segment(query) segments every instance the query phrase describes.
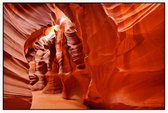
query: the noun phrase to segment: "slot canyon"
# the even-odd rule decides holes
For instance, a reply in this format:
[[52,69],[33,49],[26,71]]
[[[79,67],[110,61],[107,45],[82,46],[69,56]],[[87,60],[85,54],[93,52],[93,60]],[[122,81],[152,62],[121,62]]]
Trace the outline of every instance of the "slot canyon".
[[12,109],[112,109],[116,110],[125,109],[165,109],[165,52],[165,3],[3,3],[3,79],[3,110]]

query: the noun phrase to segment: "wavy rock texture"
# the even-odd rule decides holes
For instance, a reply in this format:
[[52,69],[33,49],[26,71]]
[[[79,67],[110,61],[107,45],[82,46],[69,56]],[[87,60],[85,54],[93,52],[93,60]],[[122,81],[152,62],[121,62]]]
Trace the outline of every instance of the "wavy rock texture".
[[[74,71],[72,75],[68,76],[61,76],[63,87],[63,97],[70,99],[77,99],[81,101],[90,108],[97,109],[164,109],[164,65],[164,4],[129,4],[66,4],[66,8],[60,4],[4,4],[4,108],[7,109],[25,109],[23,108],[29,109],[31,105],[31,92],[27,85],[28,83],[28,66],[25,57],[25,51],[38,36],[38,32],[41,32],[40,29],[52,23],[54,19],[51,15],[51,12],[54,12],[58,18],[67,16],[76,23],[78,31],[78,35],[82,41],[83,46],[86,58],[85,59],[87,70],[86,72]],[[12,101],[15,97],[19,98],[18,101]],[[20,103],[20,105],[14,106],[16,103]]]

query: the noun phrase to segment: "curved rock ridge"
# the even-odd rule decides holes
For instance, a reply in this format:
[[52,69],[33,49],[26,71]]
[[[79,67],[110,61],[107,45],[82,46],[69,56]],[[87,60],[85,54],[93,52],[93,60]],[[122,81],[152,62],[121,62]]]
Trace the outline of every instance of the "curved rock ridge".
[[[165,39],[164,32],[165,34],[164,12],[165,8],[164,4],[154,3],[119,3],[107,4],[95,3],[93,4],[77,3],[59,4],[41,3],[36,4],[20,3],[11,4],[9,3],[4,3],[3,8],[4,16],[4,53],[4,109],[30,109],[32,98],[32,93],[28,86],[29,81],[28,72],[29,67],[25,55],[28,48],[32,46],[32,43],[40,37],[44,29],[49,25],[53,25],[58,20],[63,17],[68,17],[76,25],[77,31],[77,35],[80,39],[82,44],[85,56],[85,60],[86,70],[76,70],[70,75],[62,75],[61,78],[62,88],[63,86],[62,96],[66,99],[74,99],[85,104],[92,109],[164,109],[165,76],[164,55],[165,55],[164,44]],[[11,101],[15,99],[18,101]]]

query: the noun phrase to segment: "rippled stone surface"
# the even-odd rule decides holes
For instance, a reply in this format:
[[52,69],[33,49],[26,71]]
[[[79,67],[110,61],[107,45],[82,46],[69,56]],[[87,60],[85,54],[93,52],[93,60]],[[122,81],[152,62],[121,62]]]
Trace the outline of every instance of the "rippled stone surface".
[[67,4],[72,13],[69,17],[70,12],[63,9],[61,5],[56,4],[4,4],[4,81],[4,103],[6,103],[5,109],[13,108],[7,104],[16,105],[18,101],[7,101],[6,99],[12,98],[15,98],[15,96],[24,97],[26,104],[23,102],[25,106],[29,109],[30,98],[32,97],[31,91],[28,87],[28,65],[24,55],[27,50],[36,39],[42,31],[42,28],[53,22],[53,18],[51,15],[51,11],[55,12],[57,17],[63,17],[66,15],[74,21],[77,27],[78,32],[77,33],[82,42],[85,55],[86,70],[81,71],[76,69],[70,76],[62,75],[61,77],[63,88],[62,96],[67,99],[73,99],[82,102],[90,108],[105,109],[164,109],[164,76],[164,37],[164,4],[133,4]]

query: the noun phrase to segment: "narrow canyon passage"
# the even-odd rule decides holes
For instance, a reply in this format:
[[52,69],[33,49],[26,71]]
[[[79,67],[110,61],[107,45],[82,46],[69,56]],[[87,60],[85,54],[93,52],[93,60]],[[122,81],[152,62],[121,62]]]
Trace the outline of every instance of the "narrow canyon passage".
[[87,106],[83,105],[82,103],[75,100],[70,100],[64,99],[63,100],[62,95],[61,93],[57,94],[43,94],[42,91],[36,91],[32,92],[33,99],[31,107],[31,109],[88,109]]
[[75,3],[4,3],[3,6],[3,41],[4,45],[3,50],[4,59],[3,72],[4,90],[3,88],[4,109],[164,109],[165,107],[165,47],[165,3]]

